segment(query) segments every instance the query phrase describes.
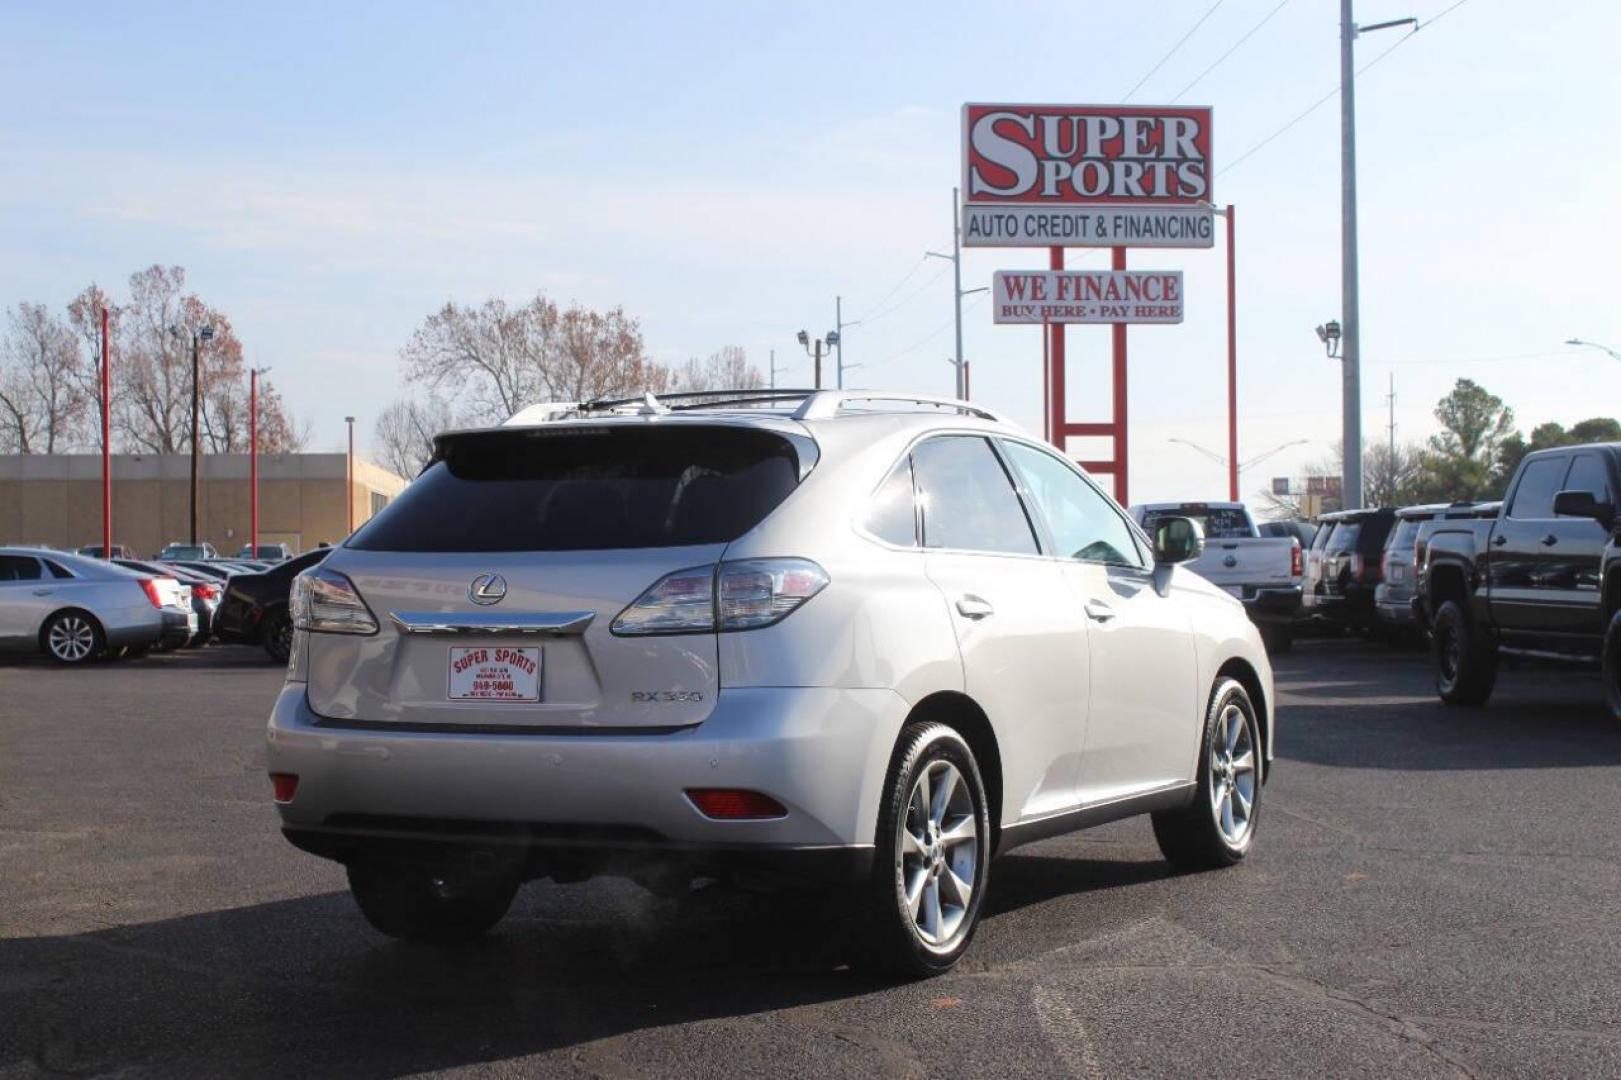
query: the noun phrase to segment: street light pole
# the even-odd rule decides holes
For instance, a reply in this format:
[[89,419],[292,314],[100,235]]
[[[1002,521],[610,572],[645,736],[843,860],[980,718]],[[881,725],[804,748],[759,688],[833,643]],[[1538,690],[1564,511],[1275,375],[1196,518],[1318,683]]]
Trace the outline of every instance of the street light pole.
[[[211,339],[214,333],[212,326],[204,326],[191,332],[191,423],[190,440],[191,444],[189,530],[189,544],[195,546],[198,542],[199,473],[200,459],[200,343]],[[171,328],[172,333],[178,333],[177,328]]]
[[1360,368],[1360,342],[1355,145],[1354,62],[1354,40],[1361,33],[1404,25],[1418,25],[1414,18],[1391,20],[1359,28],[1354,21],[1351,0],[1341,0],[1341,34],[1342,220],[1343,445],[1342,497],[1345,509],[1362,508],[1363,500]]
[[1580,346],[1593,348],[1605,352],[1612,358],[1621,361],[1621,349],[1576,338],[1566,339],[1565,345]]
[[268,372],[270,368],[252,368],[250,374],[250,557],[258,559],[258,527],[257,438],[257,380],[259,375]]
[[101,351],[100,379],[101,389],[102,494],[103,532],[103,557],[110,560],[112,556],[111,527],[112,507],[110,469],[110,376],[109,309],[104,306],[100,309]]

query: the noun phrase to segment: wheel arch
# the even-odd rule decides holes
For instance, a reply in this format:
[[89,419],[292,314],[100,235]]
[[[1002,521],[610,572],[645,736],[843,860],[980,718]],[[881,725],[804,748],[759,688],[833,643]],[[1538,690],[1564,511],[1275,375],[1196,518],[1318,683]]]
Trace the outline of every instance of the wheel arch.
[[1603,592],[1603,615],[1606,626],[1616,612],[1621,609],[1621,559],[1616,559],[1609,567],[1604,577]]
[[1270,761],[1273,750],[1272,733],[1272,707],[1265,690],[1264,685],[1256,669],[1244,657],[1234,656],[1226,660],[1217,670],[1215,679],[1232,678],[1243,686],[1255,707],[1265,749],[1262,766],[1264,780],[1270,772]]
[[995,851],[1000,837],[1003,800],[1003,775],[999,744],[988,716],[971,697],[957,691],[941,691],[929,695],[918,702],[908,715],[907,722],[930,721],[952,728],[967,742],[975,757],[986,792],[992,833],[990,850]]
[[1432,566],[1429,570],[1428,599],[1431,619],[1443,603],[1449,600],[1456,601],[1468,613],[1470,598],[1467,580],[1463,567],[1454,561],[1446,561]]

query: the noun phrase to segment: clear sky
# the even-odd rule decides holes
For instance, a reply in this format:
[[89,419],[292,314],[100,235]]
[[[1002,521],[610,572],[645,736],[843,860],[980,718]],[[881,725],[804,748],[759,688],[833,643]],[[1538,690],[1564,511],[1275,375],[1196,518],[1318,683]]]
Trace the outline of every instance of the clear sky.
[[[120,293],[129,272],[156,262],[185,265],[191,287],[231,315],[254,363],[271,365],[297,418],[313,422],[312,449],[339,449],[350,412],[364,448],[376,414],[399,392],[398,350],[424,315],[445,301],[548,295],[635,314],[654,358],[672,362],[739,343],[763,369],[774,347],[783,383],[807,384],[810,367],[793,334],[831,329],[837,294],[849,319],[878,316],[846,332],[851,384],[950,393],[950,267],[921,253],[950,249],[950,190],[959,172],[959,107],[964,100],[1116,103],[1165,57],[1131,101],[1213,106],[1216,201],[1238,205],[1242,459],[1294,438],[1312,441],[1245,474],[1245,493],[1324,454],[1339,432],[1339,363],[1325,359],[1311,329],[1339,312],[1339,105],[1332,99],[1241,163],[1236,159],[1334,88],[1338,80],[1337,4],[1316,0],[1173,0],[1133,3],[947,4],[50,3],[3,0],[0,28],[0,307],[28,299],[60,306],[92,279]],[[1621,362],[1561,344],[1572,335],[1621,345],[1617,284],[1621,6],[1607,0],[1469,0],[1361,0],[1359,21],[1444,14],[1358,81],[1366,432],[1383,437],[1388,379],[1396,377],[1398,438],[1427,435],[1432,404],[1459,375],[1478,379],[1513,405],[1524,427],[1619,411]],[[1131,330],[1133,498],[1223,497],[1223,470],[1168,437],[1225,449],[1224,283],[1220,250],[1133,252],[1133,265],[1187,271],[1187,322]],[[964,322],[975,397],[1040,430],[1039,332],[991,325],[987,304],[971,297]],[[1105,418],[1107,330],[1072,328],[1071,415]],[[994,269],[1042,265],[1045,252],[1006,250],[968,253],[963,285],[986,285]],[[1393,46],[1405,30],[1363,37],[1359,63]],[[1103,258],[1074,250],[1070,265],[1101,266]]]

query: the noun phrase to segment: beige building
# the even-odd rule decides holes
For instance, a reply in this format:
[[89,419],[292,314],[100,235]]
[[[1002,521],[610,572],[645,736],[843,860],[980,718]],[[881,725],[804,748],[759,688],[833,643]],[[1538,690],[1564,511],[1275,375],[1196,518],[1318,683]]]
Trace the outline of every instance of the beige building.
[[[46,544],[67,549],[102,542],[101,457],[93,454],[0,455],[0,544]],[[259,458],[259,543],[287,542],[298,553],[323,542],[336,543],[347,537],[346,454],[261,454]],[[117,454],[112,457],[112,540],[150,557],[168,542],[189,540],[190,454],[152,455]],[[250,541],[249,457],[245,454],[202,455],[199,483],[198,540],[211,543],[222,554],[234,554]],[[357,528],[406,487],[406,480],[357,456],[351,497]]]

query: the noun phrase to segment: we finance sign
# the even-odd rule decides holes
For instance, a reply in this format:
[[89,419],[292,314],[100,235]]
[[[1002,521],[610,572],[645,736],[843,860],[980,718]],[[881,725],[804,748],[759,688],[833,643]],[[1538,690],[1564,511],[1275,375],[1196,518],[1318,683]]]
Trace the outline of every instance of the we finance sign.
[[1053,246],[1210,247],[1215,242],[1212,216],[1211,112],[1210,108],[970,104],[963,109],[963,245],[972,247]]
[[1115,323],[1177,324],[1183,322],[1183,274],[1178,271],[997,271],[993,276],[993,322],[1000,324]]

